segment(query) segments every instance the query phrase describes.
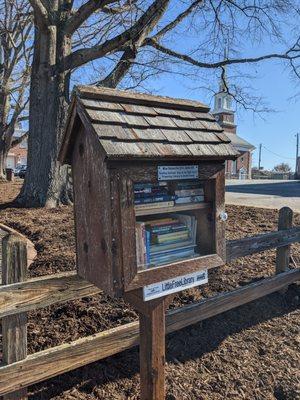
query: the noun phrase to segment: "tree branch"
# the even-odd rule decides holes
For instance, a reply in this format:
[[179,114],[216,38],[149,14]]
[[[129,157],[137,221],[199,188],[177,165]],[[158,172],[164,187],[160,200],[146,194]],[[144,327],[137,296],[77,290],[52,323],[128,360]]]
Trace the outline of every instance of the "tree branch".
[[120,34],[100,45],[97,45],[90,48],[77,50],[70,55],[66,57],[64,65],[59,67],[64,70],[68,70],[76,68],[93,60],[104,56],[116,51],[121,51],[133,43],[137,43],[137,41],[143,42],[150,29],[153,29],[153,21],[157,22],[165,12],[171,0],[155,0],[147,10],[132,27]]
[[109,4],[114,2],[117,0],[89,0],[81,6],[69,20],[65,28],[65,32],[67,35],[71,35],[97,10],[102,9]]
[[128,47],[124,52],[121,58],[112,71],[102,80],[97,84],[97,86],[101,86],[115,88],[118,84],[124,77],[129,70],[133,63],[135,59],[137,54],[137,50],[131,47]]
[[265,60],[271,59],[275,59],[294,60],[300,58],[300,48],[296,51],[293,47],[284,53],[273,53],[257,57],[249,58],[237,58],[225,59],[221,61],[209,63],[210,62],[202,62],[195,59],[185,54],[175,51],[164,46],[160,44],[156,41],[150,38],[144,42],[144,45],[149,45],[155,48],[161,52],[168,55],[195,66],[203,68],[212,69],[219,68],[223,67],[227,65],[249,63],[256,63]]
[[24,140],[28,138],[29,133],[27,130],[27,132],[18,138],[14,139],[11,144],[11,148],[12,148],[18,145],[24,141]]
[[156,39],[158,39],[174,28],[190,14],[196,7],[197,6],[202,4],[204,0],[196,0],[184,11],[177,16],[173,21],[168,24],[153,36],[152,39],[158,40]]
[[35,16],[37,24],[40,28],[44,28],[48,26],[49,24],[49,17],[47,8],[44,5],[42,1],[43,0],[29,0],[30,3],[34,11]]

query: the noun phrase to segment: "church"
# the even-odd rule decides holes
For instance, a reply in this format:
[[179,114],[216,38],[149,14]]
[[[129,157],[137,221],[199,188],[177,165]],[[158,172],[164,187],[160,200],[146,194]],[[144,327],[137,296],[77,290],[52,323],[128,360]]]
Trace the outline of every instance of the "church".
[[220,126],[223,128],[226,135],[231,140],[232,144],[239,153],[240,155],[235,161],[227,159],[225,169],[227,179],[251,179],[252,158],[252,154],[256,147],[244,139],[237,135],[237,126],[235,122],[235,112],[232,106],[232,96],[226,92],[226,88],[222,80],[219,87],[219,91],[215,96],[213,113]]

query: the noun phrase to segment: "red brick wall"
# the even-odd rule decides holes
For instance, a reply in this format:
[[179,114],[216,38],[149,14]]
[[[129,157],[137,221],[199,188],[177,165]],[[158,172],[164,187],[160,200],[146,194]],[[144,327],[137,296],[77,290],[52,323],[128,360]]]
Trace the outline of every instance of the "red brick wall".
[[9,151],[10,154],[14,154],[15,156],[15,163],[17,164],[21,162],[21,158],[27,157],[27,149],[25,148],[20,147],[20,145],[18,145],[14,147]]
[[[238,174],[242,167],[243,168],[244,168],[249,175],[251,174],[251,169],[252,159],[251,161],[252,156],[251,152],[244,152],[237,158],[236,163],[236,173]],[[232,173],[233,160],[228,160],[226,164],[226,173]]]

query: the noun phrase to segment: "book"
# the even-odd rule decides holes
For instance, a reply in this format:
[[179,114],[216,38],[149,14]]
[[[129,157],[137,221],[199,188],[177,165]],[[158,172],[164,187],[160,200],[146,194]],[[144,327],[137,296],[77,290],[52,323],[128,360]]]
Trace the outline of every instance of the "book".
[[197,188],[193,189],[189,189],[175,190],[175,195],[179,197],[184,197],[200,195],[204,195],[204,191],[203,188]]
[[204,202],[204,196],[200,195],[198,196],[180,197],[175,200],[175,204],[182,204],[195,203]]
[[174,201],[164,201],[162,202],[149,203],[143,204],[139,204],[135,206],[136,211],[137,210],[141,210],[154,209],[164,207],[170,207],[174,206]]
[[165,252],[176,249],[185,248],[188,246],[195,246],[190,239],[186,241],[181,241],[179,242],[177,241],[173,243],[165,244],[159,244],[150,246],[151,255],[152,254],[156,254],[160,253]]
[[136,183],[134,185],[134,189],[137,190],[148,188],[152,189],[153,188],[166,186],[169,184],[165,181],[160,181],[162,182],[150,183],[152,182]]
[[164,243],[169,242],[174,242],[180,240],[187,240],[189,237],[189,232],[188,230],[180,232],[171,234],[159,235],[153,238],[151,242],[154,244]]
[[176,232],[187,229],[186,228],[186,226],[184,224],[180,223],[175,223],[171,224],[155,225],[154,225],[152,229],[152,233],[155,234],[159,234],[175,232]]
[[175,200],[177,197],[174,195],[165,195],[161,196],[147,197],[135,199],[134,203],[137,205],[138,204],[148,204],[158,202],[162,202]]
[[145,223],[143,222],[136,222],[136,244],[137,260],[137,264],[138,266],[142,266],[146,265],[147,261],[147,257],[146,238],[146,234]]
[[169,194],[167,190],[161,191],[163,190],[156,190],[158,191],[144,192],[134,192],[135,199],[146,198],[150,198],[156,196],[162,196],[167,195]]
[[178,261],[191,259],[199,256],[199,254],[194,252],[194,250],[191,250],[189,251],[176,254],[170,254],[159,256],[155,258],[150,260],[150,262],[151,264],[160,265]]

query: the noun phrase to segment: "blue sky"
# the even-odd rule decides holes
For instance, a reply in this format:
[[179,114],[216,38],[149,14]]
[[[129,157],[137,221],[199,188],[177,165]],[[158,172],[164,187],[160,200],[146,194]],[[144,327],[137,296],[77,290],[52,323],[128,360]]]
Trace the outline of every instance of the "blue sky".
[[[253,166],[258,165],[258,147],[261,142],[264,146],[262,152],[262,165],[264,168],[271,169],[277,164],[281,162],[287,162],[293,169],[295,164],[296,142],[295,134],[300,131],[300,101],[295,94],[300,90],[283,66],[276,61],[266,61],[255,67],[256,73],[256,77],[252,82],[253,89],[259,95],[263,96],[266,103],[273,111],[259,115],[249,111],[238,108],[236,112],[236,122],[238,126],[238,134],[256,146],[257,150],[254,153],[253,162]],[[212,100],[211,95],[204,90],[193,90],[190,79],[185,79],[181,76],[164,75],[160,78],[146,85],[151,89],[155,88],[161,95],[165,95],[177,97],[197,99],[212,106]],[[216,77],[212,86],[218,87],[218,78]],[[230,67],[228,73],[230,81]]]
[[[238,107],[236,113],[236,120],[238,127],[238,134],[255,145],[257,149],[254,153],[253,166],[258,165],[258,148],[261,142],[263,146],[262,157],[262,166],[270,170],[278,163],[287,162],[294,170],[296,150],[296,141],[295,134],[300,131],[300,97],[295,95],[300,93],[300,87],[295,78],[291,77],[290,69],[283,63],[276,60],[270,60],[256,64],[252,64],[235,67],[229,66],[227,72],[229,79],[229,83],[235,83],[250,86],[249,92],[259,97],[263,97],[266,105],[275,111],[258,115]],[[205,86],[217,91],[220,71],[199,70],[199,82],[196,78],[164,74],[159,78],[148,82],[147,87],[159,94],[171,96],[196,99],[213,106],[211,93],[202,87]],[[242,34],[233,45],[239,56],[258,56],[276,52],[283,53],[299,35],[299,20],[295,13],[295,19],[284,15],[281,26],[284,39],[280,44],[275,38],[264,37],[260,40],[249,39],[249,35]],[[170,47],[178,51],[184,52],[201,41],[201,34],[189,36],[189,32],[183,32],[182,36],[172,43]],[[243,78],[242,74],[251,74],[250,78]],[[214,54],[213,59],[219,59]],[[188,66],[186,72],[190,72]]]
[[[253,159],[253,166],[258,166],[258,147],[261,142],[263,146],[262,157],[262,166],[267,169],[271,169],[276,165],[282,162],[287,162],[294,169],[295,164],[296,144],[295,134],[300,131],[299,111],[300,101],[295,95],[300,92],[300,88],[295,79],[291,79],[290,72],[287,66],[277,60],[270,60],[255,64],[244,64],[240,66],[228,66],[227,73],[229,80],[229,85],[236,84],[246,89],[247,93],[263,98],[266,105],[275,111],[259,115],[245,110],[241,107],[237,107],[236,116],[236,122],[238,126],[238,134],[256,146]],[[268,27],[268,16],[263,19],[263,28],[257,29],[253,22],[249,25],[249,20],[237,13],[233,31],[224,29],[221,34],[213,29],[215,17],[214,12],[206,10],[203,18],[201,11],[192,24],[189,18],[185,19],[178,27],[175,33],[163,40],[163,44],[176,51],[191,55],[197,60],[208,62],[222,60],[224,55],[225,40],[229,45],[229,57],[254,57],[276,52],[281,53],[287,50],[299,35],[299,16],[292,7],[289,14],[285,13],[275,17],[274,21],[279,24],[283,39],[279,41],[277,35],[266,33],[264,23]],[[217,92],[221,70],[201,69],[180,63],[171,58],[171,62],[166,64],[167,73],[161,72],[156,76],[145,81],[143,87],[138,87],[139,91],[147,90],[155,94],[194,99],[213,105],[212,91]],[[90,83],[99,80],[100,76],[110,71],[115,62],[110,60],[100,60],[94,63],[93,68],[89,65],[76,73],[78,82]],[[181,11],[186,8],[186,0],[174,0],[171,4],[170,9],[161,22],[162,27]],[[225,26],[231,26],[229,14],[223,8],[219,16]],[[296,0],[293,4],[300,9],[300,0]],[[159,68],[164,69],[165,64],[159,64]]]

